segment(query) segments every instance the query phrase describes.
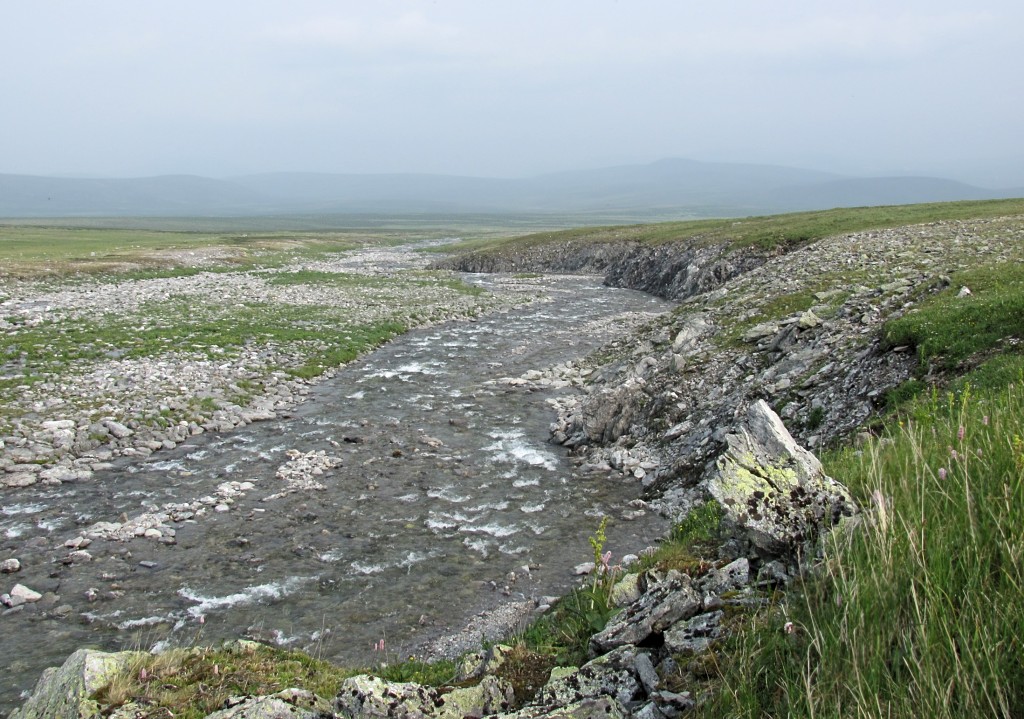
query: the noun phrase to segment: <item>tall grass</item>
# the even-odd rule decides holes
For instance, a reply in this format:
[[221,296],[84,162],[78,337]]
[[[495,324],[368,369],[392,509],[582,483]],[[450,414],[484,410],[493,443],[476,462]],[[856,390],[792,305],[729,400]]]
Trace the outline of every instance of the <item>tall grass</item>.
[[932,395],[918,401],[913,418],[894,423],[885,435],[860,451],[848,450],[823,458],[830,474],[846,482],[867,508],[858,530],[830,543],[828,561],[782,609],[756,616],[723,654],[734,658],[721,667],[720,692],[703,710],[704,716],[793,717],[1024,717],[1024,380],[1020,378],[1005,389],[975,396],[968,389],[956,395]]

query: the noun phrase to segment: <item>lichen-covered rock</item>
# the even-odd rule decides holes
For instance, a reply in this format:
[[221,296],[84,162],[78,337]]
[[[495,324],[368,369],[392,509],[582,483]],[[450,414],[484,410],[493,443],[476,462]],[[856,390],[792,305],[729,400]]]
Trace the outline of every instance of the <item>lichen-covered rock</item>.
[[86,649],[80,649],[70,656],[61,667],[44,670],[30,697],[21,707],[10,714],[9,719],[89,719],[100,716],[100,710],[96,701],[88,697],[104,686],[134,660],[142,655],[138,652],[107,653]]
[[727,592],[739,590],[748,585],[750,577],[750,561],[745,557],[741,557],[720,568],[713,569],[699,579],[699,586],[706,594],[721,595]]
[[230,707],[207,715],[206,719],[317,719],[331,715],[319,710],[301,707],[286,700],[277,695],[260,697],[249,697]]
[[637,676],[636,665],[637,649],[632,646],[623,646],[589,662],[577,670],[553,674],[552,678],[538,693],[533,703],[550,706],[565,706],[580,702],[584,699],[605,696],[612,696],[619,702],[626,704],[640,694],[642,686]]
[[516,712],[504,715],[504,719],[624,719],[629,715],[624,707],[612,697],[603,696],[595,698],[590,698],[577,702],[561,706],[530,705]]
[[676,622],[696,615],[703,607],[703,601],[700,594],[692,585],[690,577],[671,569],[663,580],[649,587],[642,597],[614,618],[604,629],[590,639],[590,648],[596,655],[624,645],[636,645],[642,643],[652,635],[659,634]]
[[346,717],[387,717],[397,719],[407,717],[436,717],[440,719],[461,719],[499,713],[508,709],[512,700],[512,689],[505,681],[489,675],[477,686],[457,689],[445,693],[438,689],[413,683],[397,683],[366,675],[361,675],[345,680],[335,702],[335,710]]
[[698,615],[688,620],[676,623],[664,633],[664,647],[673,654],[697,654],[703,652],[713,640],[721,636],[724,631],[721,625],[724,614],[722,610]]
[[642,594],[640,586],[640,575],[636,573],[627,574],[613,586],[610,597],[610,603],[616,607],[623,607],[628,605],[639,599]]
[[745,425],[726,437],[727,449],[718,459],[705,487],[724,509],[729,519],[744,530],[747,537],[755,546],[771,555],[787,555],[803,548],[817,537],[823,528],[831,527],[841,517],[853,514],[857,509],[846,488],[825,474],[820,463],[814,455],[797,444],[779,418],[762,399],[749,406]]

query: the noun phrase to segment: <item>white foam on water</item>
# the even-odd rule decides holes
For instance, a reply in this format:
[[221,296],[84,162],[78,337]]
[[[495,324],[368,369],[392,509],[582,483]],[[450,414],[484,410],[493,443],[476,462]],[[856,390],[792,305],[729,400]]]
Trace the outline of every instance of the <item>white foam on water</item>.
[[471,495],[458,495],[453,492],[454,486],[449,486],[445,487],[428,489],[427,496],[431,498],[440,499],[457,504],[465,502],[472,498]]
[[489,556],[488,548],[493,542],[480,538],[472,538],[468,537],[463,540],[463,544],[470,549],[479,553],[485,558]]
[[151,616],[138,619],[127,620],[118,624],[117,628],[121,630],[134,629],[134,628],[151,626],[170,622],[170,617]]
[[347,399],[358,400],[362,400],[365,396],[365,391],[360,390],[352,394],[347,396]]
[[465,524],[459,527],[459,531],[465,533],[481,533],[500,538],[513,535],[519,532],[521,528],[519,527],[491,523],[482,525]]
[[528,505],[524,505],[520,507],[520,511],[527,513],[534,513],[542,511],[545,509],[546,503],[540,503]]
[[337,562],[345,555],[340,549],[336,549],[321,553],[317,558],[324,562]]
[[43,504],[15,504],[13,505],[7,505],[0,508],[0,513],[8,516],[12,516],[24,514],[32,514],[40,512],[48,508]]
[[48,532],[54,531],[64,526],[65,522],[64,518],[57,517],[53,519],[40,521],[35,524],[38,528]]
[[202,450],[198,450],[187,454],[186,456],[189,460],[198,461],[205,459],[209,453],[206,449]]
[[163,460],[145,465],[145,469],[148,471],[159,471],[164,472],[176,470],[181,470],[185,468],[184,463],[179,460]]
[[409,503],[413,503],[419,500],[421,495],[417,493],[412,493],[404,495],[394,498],[398,501]]
[[508,508],[510,502],[506,501],[500,501],[502,502],[486,503],[473,507],[468,508],[468,511],[475,512],[482,512],[488,510],[502,511]]
[[277,582],[247,587],[238,592],[222,596],[205,596],[193,590],[189,586],[184,586],[177,591],[178,595],[197,604],[187,610],[189,615],[193,617],[198,617],[219,609],[230,609],[237,606],[244,606],[281,599],[295,592],[303,585],[316,579],[316,577],[290,577],[281,582]]
[[287,637],[281,630],[276,629],[271,632],[273,642],[279,646],[285,646],[296,642],[300,640],[300,636]]
[[514,547],[510,545],[507,544],[499,546],[499,551],[504,554],[509,555],[520,555],[529,552],[529,547],[523,546]]
[[455,529],[459,526],[459,523],[450,520],[436,519],[431,517],[424,522],[425,526],[432,531],[437,532]]
[[398,561],[375,564],[365,564],[357,561],[350,564],[351,568],[360,574],[369,575],[374,575],[379,574],[389,569],[399,568],[408,569],[415,565],[438,556],[436,552],[425,553],[421,552],[409,551],[404,558]]
[[16,538],[21,536],[26,530],[30,528],[30,525],[19,523],[7,528],[4,533],[6,538]]
[[515,488],[520,488],[539,485],[539,479],[535,478],[530,479],[518,479],[513,481],[512,486]]
[[494,453],[492,461],[517,465],[524,464],[533,467],[541,467],[553,472],[557,467],[557,458],[549,452],[532,446],[523,439],[523,432],[519,430],[507,430],[505,431],[494,431],[488,434],[495,442],[483,447],[483,451]]

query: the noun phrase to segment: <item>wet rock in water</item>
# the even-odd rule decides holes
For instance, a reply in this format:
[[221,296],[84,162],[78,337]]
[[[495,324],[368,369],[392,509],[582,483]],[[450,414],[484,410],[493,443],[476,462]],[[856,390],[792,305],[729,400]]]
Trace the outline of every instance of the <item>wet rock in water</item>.
[[726,437],[727,449],[718,459],[706,483],[707,490],[724,509],[728,518],[744,530],[745,536],[759,549],[771,555],[791,555],[815,540],[823,529],[830,528],[840,517],[855,514],[856,507],[847,489],[825,474],[820,463],[814,455],[797,444],[779,418],[762,399],[750,405],[744,426]]
[[11,590],[8,596],[8,601],[4,603],[12,607],[19,606],[23,604],[36,602],[43,598],[41,594],[21,584],[17,584]]
[[0,573],[7,574],[15,573],[21,570],[21,563],[19,559],[15,558],[10,558],[0,562]]
[[10,714],[9,719],[75,719],[100,715],[100,706],[90,696],[120,673],[133,661],[142,655],[137,652],[108,653],[87,649],[81,649],[72,654],[60,668],[50,668],[44,671],[28,700],[21,707]]

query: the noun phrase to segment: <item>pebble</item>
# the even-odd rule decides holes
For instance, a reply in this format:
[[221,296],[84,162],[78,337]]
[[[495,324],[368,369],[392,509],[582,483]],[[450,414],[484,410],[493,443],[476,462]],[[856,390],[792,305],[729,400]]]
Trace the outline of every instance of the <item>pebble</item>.
[[0,573],[7,574],[16,573],[21,570],[21,563],[19,559],[15,558],[10,558],[0,562]]

